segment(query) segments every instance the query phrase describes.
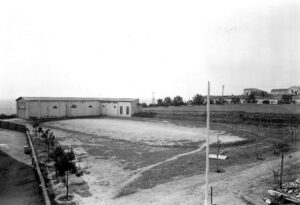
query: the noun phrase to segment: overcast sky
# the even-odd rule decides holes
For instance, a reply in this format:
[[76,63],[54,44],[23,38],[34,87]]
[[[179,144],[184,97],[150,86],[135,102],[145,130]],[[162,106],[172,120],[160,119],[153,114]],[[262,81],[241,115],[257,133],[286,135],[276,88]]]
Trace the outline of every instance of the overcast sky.
[[0,1],[0,98],[16,98],[20,96],[61,96],[104,97],[136,97],[142,99],[151,98],[153,90],[156,98],[180,95],[187,100],[197,93],[206,94],[207,80],[211,81],[213,95],[221,94],[221,86],[225,84],[225,95],[240,94],[245,87],[255,87],[269,91],[273,88],[284,88],[294,85],[300,85],[300,2],[285,0],[234,0],[207,1],[145,0],[65,1],[22,1],[11,1]]

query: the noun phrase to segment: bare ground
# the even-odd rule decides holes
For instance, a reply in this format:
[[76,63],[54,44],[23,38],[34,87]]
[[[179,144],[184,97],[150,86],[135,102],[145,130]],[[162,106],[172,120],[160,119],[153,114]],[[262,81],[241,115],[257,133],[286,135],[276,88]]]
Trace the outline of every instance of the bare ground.
[[[73,147],[79,160],[78,164],[87,171],[83,176],[88,185],[92,196],[86,197],[77,196],[77,201],[82,204],[200,204],[203,200],[203,175],[205,167],[205,153],[200,151],[171,160],[174,156],[194,151],[201,144],[201,140],[196,140],[192,137],[182,143],[180,136],[175,138],[168,135],[163,141],[181,142],[180,146],[168,143],[161,144],[159,139],[150,144],[139,138],[133,138],[127,134],[134,133],[135,127],[131,126],[131,131],[119,133],[116,138],[113,134],[101,136],[105,133],[109,133],[106,127],[101,126],[101,119],[96,123],[92,123],[90,131],[88,128],[89,124],[85,122],[80,125],[80,121],[76,121],[76,127],[69,122],[63,121],[63,127],[61,122],[53,122],[59,125],[55,128],[54,123],[45,123],[44,125],[52,128],[62,144]],[[231,204],[262,204],[262,197],[272,182],[266,180],[271,178],[272,169],[277,166],[279,161],[274,159],[272,145],[283,137],[283,128],[261,127],[252,125],[215,123],[210,127],[218,133],[223,133],[227,136],[238,136],[246,140],[222,144],[222,149],[226,149],[229,159],[220,163],[225,172],[220,174],[215,173],[216,168],[215,161],[211,160],[210,164],[212,181],[212,185],[215,189],[216,201]],[[179,121],[168,122],[164,121],[157,122],[151,121],[152,126],[157,123],[161,129],[162,124],[168,123],[168,128],[173,127],[197,128],[204,129],[195,122]],[[256,161],[256,150],[255,141],[258,135],[258,152],[264,156],[264,161]],[[128,121],[134,125],[137,119],[131,120],[120,120],[119,124]],[[297,159],[298,153],[289,161],[298,163]],[[216,146],[211,146],[211,153],[216,153]],[[77,125],[86,127],[82,131]],[[289,133],[287,139],[291,139]],[[119,121],[114,118],[114,122]],[[124,135],[124,139],[119,138]]]

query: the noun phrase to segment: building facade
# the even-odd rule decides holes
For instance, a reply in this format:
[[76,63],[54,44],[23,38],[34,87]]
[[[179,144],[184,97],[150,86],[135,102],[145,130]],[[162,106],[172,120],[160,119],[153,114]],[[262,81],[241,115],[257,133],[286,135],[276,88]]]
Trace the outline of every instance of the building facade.
[[288,94],[288,89],[272,89],[271,91],[271,95],[281,95]]
[[107,116],[116,116],[129,117],[133,114],[139,111],[139,99],[123,98],[82,98],[44,97],[20,97],[16,100],[17,110],[17,114],[18,118],[26,119],[35,118],[39,119],[60,118],[77,117],[94,116],[98,116],[102,115]]
[[255,96],[262,96],[262,97],[267,95],[267,92],[265,91],[254,88],[248,88],[244,89],[243,95],[248,96],[252,94]]
[[293,95],[300,95],[300,86],[293,86],[289,88],[288,89],[288,94]]

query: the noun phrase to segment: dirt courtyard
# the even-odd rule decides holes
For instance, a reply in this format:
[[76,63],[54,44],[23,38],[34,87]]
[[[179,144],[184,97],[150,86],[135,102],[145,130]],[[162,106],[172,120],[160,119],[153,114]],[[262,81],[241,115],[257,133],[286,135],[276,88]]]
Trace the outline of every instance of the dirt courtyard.
[[[91,134],[118,140],[125,140],[133,142],[141,142],[150,145],[161,145],[166,146],[179,145],[185,142],[201,142],[205,141],[206,128],[190,127],[174,125],[167,121],[156,122],[146,121],[137,121],[121,119],[114,119],[104,118],[102,119],[79,119],[56,121],[46,123],[47,126],[52,126],[56,128],[60,128],[66,130],[81,132],[88,134]],[[242,138],[228,134],[224,134],[224,132],[219,130],[211,130],[210,137],[211,142],[215,142],[217,138],[217,134],[222,134],[219,139],[225,142],[231,142],[244,140]]]
[[[182,125],[175,122],[163,121],[104,118],[97,119],[77,119],[46,122],[41,125],[52,130],[61,144],[72,147],[76,153],[77,163],[85,172],[83,178],[87,183],[91,196],[86,197],[79,194],[74,195],[79,204],[170,204],[202,204],[204,199],[205,150],[203,144],[205,137],[205,126],[191,123]],[[221,124],[212,125],[210,142],[214,144],[218,133],[229,158],[224,162],[219,162],[226,171],[222,173],[215,173],[215,160],[210,162],[211,177],[210,185],[214,187],[214,200],[220,204],[262,204],[262,199],[265,194],[264,190],[271,187],[272,170],[277,167],[279,160],[271,155],[272,151],[269,144],[277,134],[283,132],[269,128],[260,128],[260,132],[265,136],[260,142],[260,152],[264,153],[266,158],[264,161],[256,161],[255,156],[254,137],[253,130],[258,129],[252,126]],[[295,153],[287,163],[299,163],[299,153]],[[216,153],[216,146],[211,146],[211,153]]]

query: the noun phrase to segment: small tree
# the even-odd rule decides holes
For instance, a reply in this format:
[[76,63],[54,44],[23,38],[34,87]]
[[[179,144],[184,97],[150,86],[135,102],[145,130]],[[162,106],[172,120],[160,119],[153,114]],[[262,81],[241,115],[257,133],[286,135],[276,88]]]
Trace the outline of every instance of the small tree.
[[217,171],[216,169],[217,173],[221,172],[221,170],[219,168],[219,161],[220,149],[221,141],[219,139],[219,133],[217,136]]
[[164,103],[167,107],[168,106],[172,104],[172,99],[169,97],[165,97],[164,99]]
[[147,106],[147,104],[145,103],[143,103],[141,104],[142,108],[146,108]]
[[36,121],[33,122],[33,126],[35,134],[36,136],[37,134],[39,125],[40,124]]
[[270,104],[270,101],[268,100],[263,100],[263,104]]
[[239,104],[240,102],[240,98],[238,97],[233,96],[231,99],[231,102],[234,104]]
[[42,135],[41,137],[44,141],[47,146],[47,153],[48,157],[47,160],[49,161],[50,150],[50,146],[54,146],[55,135],[54,137],[53,132],[50,132],[50,131],[48,128]]
[[57,177],[59,166],[60,161],[59,163],[59,161],[62,157],[63,159],[64,153],[64,151],[61,146],[59,146],[55,148],[53,152],[52,152],[50,156],[53,160],[54,161],[55,171],[56,177]]
[[40,136],[43,132],[43,128],[42,127],[38,127],[38,131],[39,137],[40,139]]
[[199,94],[197,94],[193,97],[192,102],[192,104],[195,105],[202,105],[204,101],[203,96]]
[[183,105],[184,104],[183,99],[181,96],[177,96],[175,97],[174,97],[172,101],[172,105],[177,106]]
[[247,97],[247,101],[246,99],[247,103],[256,103],[257,101],[254,95],[255,94],[251,94]]
[[289,95],[286,94],[282,95],[282,100],[284,104],[291,104],[292,102],[292,95]]
[[57,147],[54,151],[53,153],[53,157],[55,162],[55,167],[57,171],[60,175],[66,176],[66,180],[65,182],[67,190],[66,193],[66,198],[68,201],[69,197],[69,182],[68,184],[69,176],[69,172],[74,173],[76,172],[77,168],[74,161],[75,157],[75,155],[72,148],[66,152],[61,147]]
[[162,106],[163,104],[163,99],[158,99],[157,102],[158,106]]
[[285,154],[288,150],[288,144],[284,141],[286,140],[278,142],[277,142],[274,147],[275,147],[274,154],[276,156],[281,157],[280,175],[279,186],[280,190],[282,188],[282,184],[283,170],[284,158]]

